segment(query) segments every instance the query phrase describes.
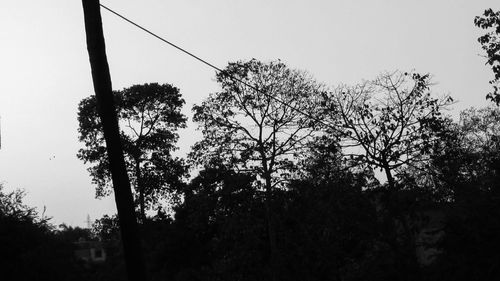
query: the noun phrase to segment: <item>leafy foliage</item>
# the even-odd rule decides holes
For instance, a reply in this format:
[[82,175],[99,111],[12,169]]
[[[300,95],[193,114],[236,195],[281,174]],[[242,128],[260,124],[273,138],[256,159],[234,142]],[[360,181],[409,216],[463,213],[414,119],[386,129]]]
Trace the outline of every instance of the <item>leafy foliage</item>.
[[487,98],[500,105],[500,11],[494,11],[491,9],[484,10],[483,16],[477,16],[474,20],[475,25],[480,28],[488,30],[487,33],[478,38],[478,41],[486,52],[487,58],[487,64],[490,65],[494,74],[494,78],[489,83],[493,86],[493,91],[487,94]]
[[[176,149],[175,144],[178,138],[177,129],[185,127],[186,119],[180,111],[184,101],[181,97],[178,89],[168,84],[160,85],[156,83],[137,85],[114,92],[121,130],[120,134],[128,171],[136,192],[136,200],[143,218],[145,217],[145,210],[159,205],[161,200],[173,193],[182,184],[181,179],[187,172],[186,167],[182,159],[172,157],[171,152]],[[111,181],[102,128],[97,112],[95,95],[81,101],[79,105],[78,114],[80,140],[86,147],[79,150],[78,157],[86,163],[93,164],[88,169],[96,186],[96,197],[107,196],[111,191],[110,185]]]
[[459,123],[449,125],[442,138],[442,141],[432,158],[432,164],[431,168],[434,174],[437,185],[442,187],[448,195],[447,199],[455,201],[467,200],[476,194],[483,192],[498,192],[498,177],[500,174],[500,158],[498,153],[500,150],[500,110],[495,108],[490,107],[481,109],[470,108],[461,113]]

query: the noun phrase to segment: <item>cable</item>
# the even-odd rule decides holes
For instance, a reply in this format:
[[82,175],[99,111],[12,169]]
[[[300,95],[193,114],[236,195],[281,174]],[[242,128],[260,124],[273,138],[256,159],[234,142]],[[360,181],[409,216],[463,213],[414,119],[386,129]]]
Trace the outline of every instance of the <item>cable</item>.
[[203,63],[211,67],[220,72],[223,72],[223,70],[206,61],[186,50],[174,44],[154,33],[134,22],[130,20],[124,16],[105,6],[101,4],[100,5],[100,6],[119,17],[131,24],[151,35],[158,39],[183,52]]
[[208,66],[214,69],[220,73],[227,76],[232,79],[239,82],[252,89],[256,91],[261,93],[267,97],[274,100],[283,105],[299,113],[320,123],[329,127],[333,127],[332,126],[306,112],[303,111],[289,104],[284,101],[265,92],[261,90],[256,87],[249,84],[243,80],[229,73],[201,58],[169,41],[154,33],[131,20],[124,16],[109,8],[102,4],[100,6],[115,15],[145,32],[188,55]]

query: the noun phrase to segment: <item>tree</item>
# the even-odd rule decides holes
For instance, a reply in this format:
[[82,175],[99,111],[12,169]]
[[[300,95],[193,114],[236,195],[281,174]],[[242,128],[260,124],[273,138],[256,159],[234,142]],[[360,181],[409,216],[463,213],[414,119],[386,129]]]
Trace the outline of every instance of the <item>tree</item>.
[[198,122],[203,134],[203,140],[195,144],[191,157],[199,163],[206,164],[215,159],[233,169],[251,171],[260,178],[259,184],[265,192],[271,254],[271,259],[276,258],[277,249],[270,204],[273,190],[283,184],[288,178],[296,165],[296,161],[304,152],[318,130],[319,122],[305,115],[316,112],[314,100],[318,97],[323,87],[312,79],[306,72],[290,69],[280,61],[265,63],[253,59],[247,62],[242,61],[230,63],[223,72],[217,74],[216,79],[223,89],[211,95],[201,104],[193,107],[194,121]]
[[500,110],[497,106],[477,109],[471,108],[461,112],[459,122],[452,124],[449,128],[439,147],[432,159],[432,169],[435,174],[436,181],[443,193],[447,195],[443,210],[447,210],[447,221],[443,241],[440,243],[443,251],[435,270],[441,275],[439,280],[494,280],[499,278],[500,272],[497,266],[499,259],[497,250],[500,246],[497,238],[500,234],[500,195],[499,183],[500,178]]
[[340,87],[330,95],[325,97],[323,104],[330,116],[325,122],[331,123],[329,130],[331,134],[340,138],[345,152],[352,159],[384,171],[390,188],[395,186],[394,171],[399,168],[410,166],[415,167],[428,159],[428,154],[437,138],[436,134],[443,122],[441,110],[452,102],[451,97],[433,98],[429,91],[431,83],[429,75],[396,71],[392,73],[384,73],[372,81],[366,81],[358,85],[350,87],[346,86]]
[[204,137],[202,141],[195,144],[191,157],[198,163],[208,163],[214,159],[219,159],[223,164],[228,165],[235,169],[255,172],[263,181],[266,190],[279,185],[291,170],[294,165],[294,161],[307,147],[317,130],[319,123],[304,114],[310,113],[312,115],[315,110],[313,101],[322,89],[321,85],[317,83],[305,72],[290,69],[283,63],[279,61],[264,63],[254,59],[247,62],[240,61],[235,63],[230,63],[222,73],[217,74],[216,80],[222,85],[222,91],[212,94],[200,105],[193,106],[194,116],[193,120],[198,123]]
[[442,138],[438,148],[433,155],[431,166],[434,173],[435,180],[450,200],[454,201],[469,200],[474,196],[482,192],[488,192],[492,194],[500,192],[497,186],[500,173],[500,156],[498,153],[500,150],[500,109],[491,107],[478,109],[472,108],[465,110],[460,113],[460,119],[458,123],[450,124]]
[[105,215],[101,218],[96,220],[92,225],[92,229],[91,231],[93,236],[98,238],[104,241],[113,241],[113,240],[117,241],[120,239],[119,226],[119,222],[117,216],[111,216]]
[[60,238],[54,231],[54,227],[48,223],[49,219],[38,213],[36,209],[26,205],[23,201],[26,192],[18,189],[10,192],[4,192],[2,184],[0,182],[0,253],[0,270],[2,274],[2,280],[86,280],[84,269],[78,263],[74,257],[72,242]]
[[[186,175],[186,168],[182,160],[171,155],[172,151],[176,149],[175,143],[178,138],[177,129],[185,127],[186,118],[180,111],[184,102],[177,88],[169,84],[160,85],[156,83],[137,85],[114,92],[115,99],[119,121],[121,127],[120,136],[124,151],[128,173],[136,192],[136,201],[139,207],[141,219],[145,219],[146,209],[160,205],[160,199],[172,193],[181,183],[182,176]],[[108,162],[101,122],[97,112],[95,95],[82,100],[79,105],[78,114],[80,140],[86,146],[78,151],[77,157],[87,163],[93,164],[88,170],[96,186],[96,197],[107,196],[111,191],[111,176],[108,166]]]
[[25,191],[20,189],[15,190],[7,193],[3,192],[3,185],[4,184],[0,183],[0,216],[3,218],[11,218],[20,221],[24,221],[45,227],[47,224],[47,219],[38,217],[38,213],[36,209],[28,206],[23,203],[23,200],[25,196]]
[[485,50],[487,55],[487,60],[486,64],[490,65],[494,74],[494,79],[488,82],[493,86],[493,91],[487,94],[487,98],[493,101],[498,105],[500,105],[500,11],[494,12],[491,8],[484,11],[483,16],[477,16],[474,20],[475,25],[479,28],[489,30],[487,33],[478,38],[479,43],[482,45],[483,50]]

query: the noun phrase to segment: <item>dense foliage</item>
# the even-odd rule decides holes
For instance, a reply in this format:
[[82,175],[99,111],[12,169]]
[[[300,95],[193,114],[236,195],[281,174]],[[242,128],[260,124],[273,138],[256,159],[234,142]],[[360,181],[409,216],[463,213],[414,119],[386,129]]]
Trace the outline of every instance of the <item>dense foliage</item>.
[[0,253],[0,270],[2,280],[83,280],[78,278],[85,275],[83,266],[74,258],[72,240],[68,241],[65,235],[58,232],[48,222],[46,218],[40,217],[35,209],[27,206],[22,201],[25,193],[21,190],[16,190],[6,193],[0,183]]
[[[186,117],[180,112],[184,102],[177,88],[169,84],[152,84],[135,85],[120,91],[115,91],[114,94],[121,130],[120,134],[125,156],[126,165],[135,190],[135,199],[140,211],[140,217],[144,219],[147,210],[159,207],[162,200],[168,199],[170,195],[174,194],[187,172],[184,162],[180,159],[171,155],[176,148],[175,144],[178,138],[177,129],[185,127]],[[88,170],[96,186],[96,197],[102,197],[110,194],[111,175],[109,170],[101,122],[97,112],[97,102],[95,96],[91,96],[81,101],[78,108],[79,134],[80,141],[84,143],[85,147],[80,149],[77,156],[86,163],[92,164]]]

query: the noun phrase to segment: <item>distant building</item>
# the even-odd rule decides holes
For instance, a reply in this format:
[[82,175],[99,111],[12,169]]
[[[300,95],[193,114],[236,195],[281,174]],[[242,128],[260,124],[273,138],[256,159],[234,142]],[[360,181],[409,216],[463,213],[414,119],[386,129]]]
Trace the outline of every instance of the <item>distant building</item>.
[[75,254],[76,257],[89,263],[98,263],[106,261],[106,253],[102,242],[98,241],[86,241],[82,239],[75,243],[76,247]]

